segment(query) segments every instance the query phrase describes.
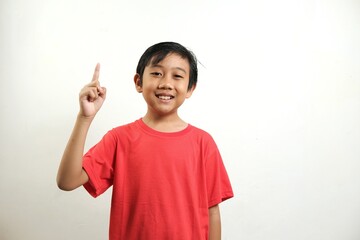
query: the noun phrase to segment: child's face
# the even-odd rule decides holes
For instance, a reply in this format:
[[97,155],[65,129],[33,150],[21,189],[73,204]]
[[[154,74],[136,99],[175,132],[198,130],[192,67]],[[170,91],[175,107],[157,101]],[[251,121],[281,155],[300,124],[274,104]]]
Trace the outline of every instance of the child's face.
[[184,59],[180,56],[176,54],[170,54],[157,64],[150,63],[149,65],[145,67],[142,79],[142,85],[140,85],[140,77],[137,73],[134,78],[137,91],[142,93],[145,100],[148,106],[148,112],[160,116],[175,114],[177,113],[177,109],[181,106],[185,99],[190,97],[195,87],[194,87],[188,91],[189,75],[190,67],[187,59]]

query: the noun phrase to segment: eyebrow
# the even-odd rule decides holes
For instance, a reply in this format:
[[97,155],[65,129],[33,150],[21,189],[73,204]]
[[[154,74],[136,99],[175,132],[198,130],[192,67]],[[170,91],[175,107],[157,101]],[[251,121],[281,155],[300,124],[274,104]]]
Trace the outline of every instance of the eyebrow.
[[[163,68],[163,66],[159,64],[151,64],[150,67],[156,67]],[[187,73],[186,70],[180,67],[175,67],[174,69],[180,70],[181,71],[185,73],[186,74]]]

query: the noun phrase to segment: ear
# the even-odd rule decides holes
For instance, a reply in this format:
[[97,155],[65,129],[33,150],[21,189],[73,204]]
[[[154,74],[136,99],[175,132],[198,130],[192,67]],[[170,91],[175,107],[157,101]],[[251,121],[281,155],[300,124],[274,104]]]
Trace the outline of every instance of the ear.
[[141,79],[139,74],[135,74],[134,79],[134,81],[137,92],[142,93],[142,88]]
[[186,98],[190,98],[192,94],[196,87],[196,84],[195,84],[191,87],[192,88],[188,90],[186,94]]

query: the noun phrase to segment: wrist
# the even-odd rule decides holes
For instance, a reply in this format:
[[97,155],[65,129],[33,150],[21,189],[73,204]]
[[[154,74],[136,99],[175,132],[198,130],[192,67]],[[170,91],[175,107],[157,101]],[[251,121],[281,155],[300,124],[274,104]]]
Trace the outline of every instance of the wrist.
[[77,116],[77,121],[83,122],[86,123],[91,123],[93,120],[95,116],[90,116],[92,117],[88,116],[85,116],[83,115],[79,112]]

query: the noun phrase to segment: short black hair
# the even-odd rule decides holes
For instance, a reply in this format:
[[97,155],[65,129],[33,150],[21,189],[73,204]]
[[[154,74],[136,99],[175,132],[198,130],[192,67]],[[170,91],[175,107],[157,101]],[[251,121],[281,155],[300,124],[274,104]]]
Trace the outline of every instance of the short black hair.
[[172,53],[177,54],[183,58],[188,60],[190,68],[188,91],[194,86],[196,86],[197,82],[198,71],[197,66],[197,60],[195,54],[180,44],[175,42],[161,42],[151,46],[144,52],[139,61],[136,69],[136,73],[140,75],[140,84],[142,84],[142,79],[145,68],[147,66],[151,63],[156,64],[160,62],[167,56]]

